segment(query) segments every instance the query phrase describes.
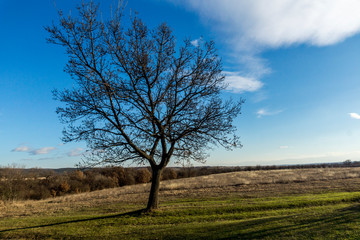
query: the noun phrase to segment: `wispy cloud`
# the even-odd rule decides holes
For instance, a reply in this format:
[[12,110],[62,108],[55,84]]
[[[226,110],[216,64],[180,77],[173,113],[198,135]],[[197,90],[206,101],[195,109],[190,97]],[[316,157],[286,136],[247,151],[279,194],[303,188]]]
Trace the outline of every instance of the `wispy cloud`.
[[244,77],[239,74],[240,73],[234,72],[223,72],[226,76],[225,80],[228,84],[228,90],[236,93],[240,93],[248,91],[249,92],[253,92],[259,90],[263,85],[263,83],[256,79],[251,77]]
[[267,92],[263,91],[258,91],[252,96],[251,100],[256,103],[257,103],[261,102],[267,99],[268,97],[268,96]]
[[349,113],[350,117],[354,119],[359,119],[360,121],[360,115],[357,113]]
[[199,39],[195,39],[190,42],[193,46],[197,47],[201,45],[199,44],[203,41],[202,38],[197,38]]
[[281,149],[288,149],[290,147],[285,145],[284,145],[279,147]]
[[[315,154],[294,155],[294,156],[287,158],[286,158],[279,160],[279,162],[290,163],[293,161],[307,163],[326,162],[339,161],[343,161],[347,159],[358,159],[360,155],[360,151],[352,151],[350,152],[327,152]],[[271,162],[278,161],[276,160],[272,160]]]
[[270,72],[264,61],[259,55],[265,50],[302,44],[306,44],[314,46],[325,46],[338,43],[349,37],[354,35],[360,31],[360,1],[356,0],[320,0],[316,1],[312,0],[275,0],[271,1],[265,0],[225,0],[221,1],[217,0],[165,0],[176,4],[184,6],[188,9],[197,13],[212,30],[218,33],[217,36],[223,36],[219,40],[224,42],[228,47],[229,53],[238,64],[241,69],[245,68],[248,72],[239,79],[240,83],[251,76],[251,81],[259,82],[264,75]]
[[29,152],[31,150],[30,147],[26,146],[20,146],[16,148],[10,151],[14,152]]
[[31,155],[38,155],[47,154],[56,149],[55,147],[46,147],[35,149],[33,149],[28,146],[24,146],[26,145],[15,148],[15,149],[12,150],[12,152],[26,152],[30,154]]
[[257,117],[260,118],[264,116],[267,116],[276,115],[284,111],[282,110],[270,110],[263,108],[261,109],[259,109],[256,113]]
[[38,155],[47,154],[56,149],[55,147],[42,147],[44,148],[34,149],[28,152],[32,155]]
[[217,30],[225,33],[231,38],[238,48],[259,47],[278,47],[304,43],[319,46],[325,46],[339,42],[350,36],[360,31],[360,15],[358,14],[360,7],[360,2],[357,0],[321,0],[317,1],[309,0],[275,0],[271,1],[265,0],[226,0],[222,1],[214,0],[167,0],[172,2],[184,5],[190,9],[197,12],[203,19],[210,20],[209,24]]
[[84,149],[82,148],[77,148],[73,149],[67,153],[67,156],[72,157],[79,156],[83,154],[84,153]]

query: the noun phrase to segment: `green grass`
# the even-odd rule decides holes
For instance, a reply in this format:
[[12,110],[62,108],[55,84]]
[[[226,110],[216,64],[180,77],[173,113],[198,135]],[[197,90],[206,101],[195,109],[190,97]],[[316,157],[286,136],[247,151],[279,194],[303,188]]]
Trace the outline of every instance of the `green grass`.
[[243,198],[232,196],[202,199],[182,199],[162,202],[160,211],[149,214],[142,214],[136,210],[141,209],[141,205],[132,205],[114,204],[93,208],[85,208],[52,215],[41,214],[32,216],[14,217],[0,219],[0,238],[59,239],[197,239],[360,239],[360,192],[340,192],[338,193],[310,194],[303,195],[260,198]]

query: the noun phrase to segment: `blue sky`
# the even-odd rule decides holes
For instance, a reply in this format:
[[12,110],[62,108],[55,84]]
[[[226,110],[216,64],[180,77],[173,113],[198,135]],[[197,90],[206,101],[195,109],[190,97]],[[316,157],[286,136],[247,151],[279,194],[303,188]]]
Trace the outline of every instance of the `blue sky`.
[[[222,58],[229,87],[223,96],[242,97],[246,99],[241,116],[235,122],[244,147],[231,152],[216,148],[212,151],[206,165],[257,165],[343,161],[347,159],[360,160],[360,14],[360,3],[356,0],[297,0],[255,0],[251,1],[241,0],[128,0],[127,8],[137,11],[142,19],[151,27],[165,21],[171,26],[179,42],[189,36],[195,43],[202,37],[207,40],[213,39]],[[61,139],[63,126],[57,118],[55,110],[59,103],[53,100],[51,91],[56,88],[61,89],[72,86],[73,82],[62,70],[67,60],[62,47],[46,44],[47,33],[42,28],[57,20],[57,8],[67,13],[72,9],[72,14],[76,13],[74,8],[80,1],[56,0],[56,8],[53,0],[24,1],[0,0],[0,93],[0,166],[15,164],[22,166],[47,168],[72,167],[81,160],[81,154],[87,149],[84,143],[62,144]],[[105,17],[113,0],[102,1],[102,10]]]

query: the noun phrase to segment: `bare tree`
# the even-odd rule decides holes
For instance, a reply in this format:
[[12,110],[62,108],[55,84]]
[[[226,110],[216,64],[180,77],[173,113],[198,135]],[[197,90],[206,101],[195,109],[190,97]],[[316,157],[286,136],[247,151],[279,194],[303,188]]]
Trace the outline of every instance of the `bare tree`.
[[152,170],[152,181],[147,210],[158,209],[158,196],[161,173],[172,159],[176,162],[204,161],[207,156],[206,151],[210,146],[220,145],[228,149],[241,146],[239,139],[235,134],[236,130],[232,120],[240,114],[242,99],[236,102],[229,100],[224,102],[221,97],[221,92],[225,87],[221,59],[217,56],[214,42],[202,42],[194,47],[189,39],[184,40],[182,47],[176,47],[176,40],[170,28],[164,23],[153,29],[149,29],[137,16],[130,17],[126,23],[123,19],[123,6],[112,12],[111,20],[104,21],[99,16],[98,5],[91,1],[78,7],[78,16],[65,16],[59,11],[59,23],[45,28],[50,34],[48,42],[65,47],[69,60],[64,70],[77,82],[73,89],[61,91],[55,90],[54,97],[65,104],[56,110],[63,123],[67,124],[63,138],[65,142],[85,140],[92,151],[92,157],[85,160],[89,164],[120,164],[128,160],[150,165]]

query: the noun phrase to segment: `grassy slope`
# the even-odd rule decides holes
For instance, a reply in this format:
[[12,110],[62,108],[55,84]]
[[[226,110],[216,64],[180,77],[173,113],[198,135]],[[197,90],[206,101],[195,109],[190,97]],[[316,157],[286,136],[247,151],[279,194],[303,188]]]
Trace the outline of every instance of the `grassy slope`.
[[[147,215],[140,214],[137,210],[143,206],[143,202],[129,201],[108,202],[104,204],[95,204],[91,206],[81,206],[66,208],[67,211],[38,212],[34,214],[25,214],[9,215],[0,219],[0,238],[37,238],[74,239],[78,238],[99,239],[232,239],[360,239],[360,192],[354,190],[350,191],[339,187],[332,191],[310,192],[303,194],[286,192],[274,192],[273,196],[266,194],[242,195],[235,192],[222,193],[215,196],[209,193],[196,194],[196,188],[191,190],[194,194],[186,194],[186,198],[176,197],[163,194],[161,209],[157,212]],[[262,185],[263,188],[269,188],[280,189],[278,185]],[[291,188],[296,188],[297,184],[285,183]],[[323,180],[322,185],[335,184]],[[358,179],[345,182],[347,186]],[[312,181],[306,183],[311,190]],[[31,206],[24,203],[24,207]]]

